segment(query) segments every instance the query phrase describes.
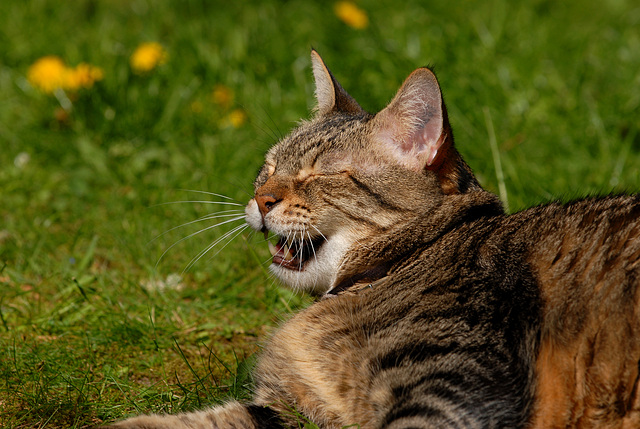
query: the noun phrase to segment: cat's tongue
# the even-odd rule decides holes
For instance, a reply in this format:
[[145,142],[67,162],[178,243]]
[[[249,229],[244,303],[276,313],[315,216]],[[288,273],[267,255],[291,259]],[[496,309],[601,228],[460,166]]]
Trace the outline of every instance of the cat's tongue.
[[301,271],[303,267],[304,258],[302,258],[304,253],[297,242],[287,243],[285,239],[282,239],[275,245],[268,241],[270,251],[273,257],[272,262],[286,268]]

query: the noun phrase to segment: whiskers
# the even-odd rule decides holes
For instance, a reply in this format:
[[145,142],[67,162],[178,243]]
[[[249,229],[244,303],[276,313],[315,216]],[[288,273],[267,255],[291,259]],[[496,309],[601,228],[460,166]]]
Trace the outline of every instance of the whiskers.
[[174,201],[158,204],[160,206],[179,204],[194,204],[213,205],[219,207],[236,207],[210,213],[201,216],[196,219],[171,228],[155,237],[150,242],[150,243],[171,232],[197,224],[205,222],[214,221],[215,223],[199,229],[179,239],[165,249],[156,262],[156,268],[169,252],[181,243],[200,234],[219,228],[241,222],[241,224],[234,226],[231,230],[227,231],[208,245],[194,256],[185,267],[182,272],[183,274],[190,269],[200,260],[206,255],[211,253],[215,248],[215,252],[211,254],[212,258],[222,251],[226,246],[246,230],[249,226],[246,222],[245,217],[244,204],[236,201],[232,198],[224,195],[210,192],[195,190],[183,190],[181,191],[208,195],[220,199],[215,201],[207,200],[186,200]]
[[[208,253],[220,243],[222,242],[224,244],[216,252],[211,255],[212,258],[216,256],[219,253],[232,241],[246,229],[250,226],[245,223],[235,227],[223,235],[203,250],[190,261],[183,271],[187,271],[205,255]],[[224,222],[224,223],[228,223],[232,221],[231,220]],[[238,218],[233,221],[239,220]],[[240,219],[244,219],[244,215],[243,217]]]
[[[186,198],[182,200],[163,203],[158,205],[191,205],[200,210],[211,208],[215,210],[168,229],[150,241],[154,241],[167,234],[183,231],[180,237],[163,250],[156,263],[156,267],[166,258],[169,253],[188,240],[204,234],[215,236],[205,246],[189,253],[190,259],[183,269],[182,274],[190,270],[204,258],[213,258],[225,249],[233,241],[248,230],[254,232],[247,221],[244,205],[224,195],[210,192],[184,190],[188,192],[205,195],[212,198],[192,199]],[[269,259],[262,262],[265,272],[268,272],[286,283],[293,289],[299,291],[314,290],[327,280],[323,271],[326,264],[326,255],[321,248],[328,239],[312,222],[298,224],[288,229],[281,235],[273,234],[269,237],[265,236],[271,255]],[[258,264],[261,263],[258,253],[252,252]],[[265,266],[271,266],[268,271]]]

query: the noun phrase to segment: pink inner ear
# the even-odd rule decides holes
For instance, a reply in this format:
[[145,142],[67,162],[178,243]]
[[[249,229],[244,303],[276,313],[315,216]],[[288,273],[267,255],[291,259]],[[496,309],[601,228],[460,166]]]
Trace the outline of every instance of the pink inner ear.
[[424,145],[423,151],[426,155],[426,165],[429,166],[433,165],[437,157],[440,148],[444,142],[444,136],[442,132],[442,116],[440,113],[437,118],[435,116],[430,118],[429,122],[425,124],[420,135],[420,144]]
[[394,98],[387,107],[376,116],[378,138],[401,163],[417,171],[433,165],[438,162],[438,156],[440,148],[444,144],[442,100],[439,86],[435,77],[431,71],[423,68],[415,71],[407,78]]
[[392,110],[381,112],[379,120],[384,125],[377,131],[377,137],[399,162],[412,169],[418,171],[431,166],[435,163],[440,149],[444,141],[441,110],[430,116],[427,112],[429,107],[425,105],[417,115],[407,115],[407,111],[399,113]]

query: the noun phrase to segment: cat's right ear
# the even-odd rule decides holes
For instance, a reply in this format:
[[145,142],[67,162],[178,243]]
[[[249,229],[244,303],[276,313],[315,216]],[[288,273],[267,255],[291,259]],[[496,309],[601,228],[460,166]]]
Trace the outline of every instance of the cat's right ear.
[[331,112],[360,113],[363,111],[359,105],[341,86],[328,69],[320,56],[316,51],[312,49],[311,54],[312,65],[316,88],[315,92],[317,103],[316,111],[318,115],[324,115]]

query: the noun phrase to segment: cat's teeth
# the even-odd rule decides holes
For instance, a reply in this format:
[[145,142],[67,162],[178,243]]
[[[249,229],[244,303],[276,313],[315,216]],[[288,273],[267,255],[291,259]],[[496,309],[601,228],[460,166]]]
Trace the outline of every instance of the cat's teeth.
[[268,240],[268,247],[270,252],[274,257],[277,253],[277,250],[275,246],[270,242]]
[[295,258],[294,257],[290,249],[287,245],[285,245],[283,246],[284,256],[284,260],[289,261],[290,261]]
[[[288,244],[286,243],[285,243],[281,246],[280,251],[281,251],[283,255],[283,259],[286,261],[290,261],[294,259],[294,256]],[[275,245],[273,244],[269,241],[267,241],[268,245],[268,248],[272,256],[276,256],[279,252]]]

